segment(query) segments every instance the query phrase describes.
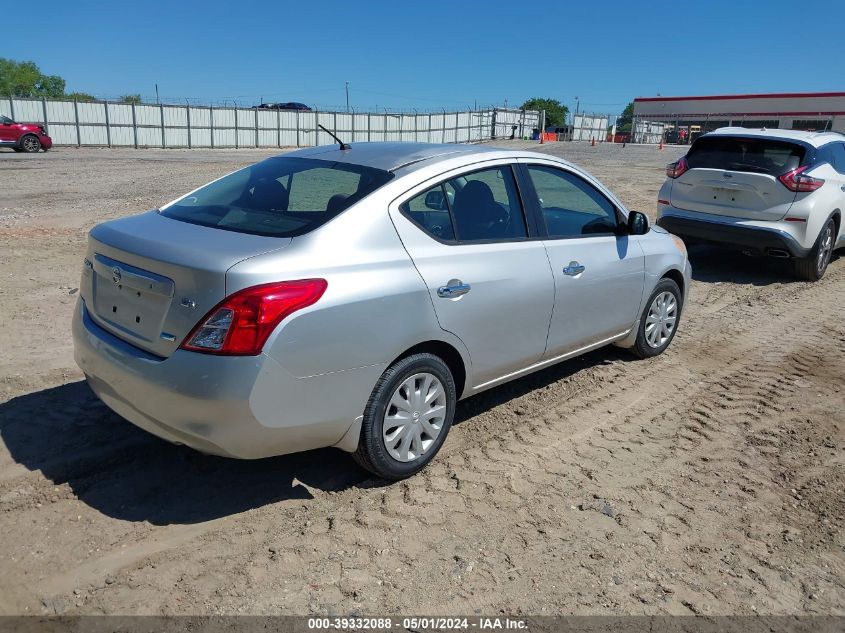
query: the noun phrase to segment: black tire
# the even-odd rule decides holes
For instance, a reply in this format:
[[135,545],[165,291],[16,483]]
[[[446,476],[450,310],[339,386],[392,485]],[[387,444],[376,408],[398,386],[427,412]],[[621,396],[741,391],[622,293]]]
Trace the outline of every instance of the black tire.
[[[373,391],[365,408],[358,448],[352,455],[358,464],[379,477],[390,480],[402,480],[422,470],[434,457],[440,449],[452,425],[457,397],[454,379],[447,365],[437,356],[426,353],[420,353],[402,359],[393,364],[382,374]],[[404,382],[419,373],[430,373],[439,380],[445,392],[445,417],[441,424],[440,432],[426,450],[415,461],[401,462],[390,455],[384,441],[382,428],[391,398]]]
[[[683,296],[676,282],[668,278],[663,278],[656,286],[646,302],[638,327],[636,341],[631,350],[636,356],[642,359],[654,357],[662,353],[669,345],[675,336],[681,318],[683,307]],[[648,342],[648,337],[646,331],[647,321],[652,305],[657,297],[666,292],[671,293],[674,297],[676,304],[674,325],[667,339],[655,347]]]
[[27,153],[37,153],[41,148],[41,143],[37,136],[29,134],[21,138],[19,145],[20,150]]
[[794,260],[794,269],[796,276],[803,280],[810,281],[817,281],[823,277],[831,258],[836,238],[836,225],[833,218],[829,218],[822,229],[809,255],[805,258],[798,258]]

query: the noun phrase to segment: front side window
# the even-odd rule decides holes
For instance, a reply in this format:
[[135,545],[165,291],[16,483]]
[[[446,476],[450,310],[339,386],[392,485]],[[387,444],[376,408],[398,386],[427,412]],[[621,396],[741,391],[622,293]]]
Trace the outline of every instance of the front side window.
[[386,183],[394,176],[389,172],[351,164],[300,158],[279,157],[266,160],[224,177],[161,209],[160,213],[166,217],[194,224],[238,232],[279,237],[291,237],[307,233],[322,225]]
[[574,174],[555,168],[536,165],[530,165],[528,171],[538,197],[548,235],[553,238],[563,238],[615,233],[618,225],[615,206],[593,186]]

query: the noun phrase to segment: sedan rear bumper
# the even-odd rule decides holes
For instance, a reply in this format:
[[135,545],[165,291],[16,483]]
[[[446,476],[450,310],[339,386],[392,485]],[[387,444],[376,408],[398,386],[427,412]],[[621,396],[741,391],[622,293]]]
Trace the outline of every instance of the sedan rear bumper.
[[762,255],[799,258],[808,256],[810,249],[804,248],[794,236],[778,227],[766,227],[739,223],[738,221],[695,218],[665,210],[656,221],[657,225],[682,238],[701,241]]
[[[153,356],[121,340],[100,327],[90,318],[84,301],[79,299],[72,326],[76,359],[94,393],[112,410],[139,427],[170,442],[187,445],[202,452],[237,458],[254,459],[330,446],[339,442],[361,411],[337,383],[360,390],[362,384],[370,384],[362,398],[364,403],[381,370],[377,368],[300,378],[291,375],[275,361],[265,355],[242,357],[218,356],[178,350],[167,358]],[[325,395],[325,390],[332,390],[345,400],[338,402]]]

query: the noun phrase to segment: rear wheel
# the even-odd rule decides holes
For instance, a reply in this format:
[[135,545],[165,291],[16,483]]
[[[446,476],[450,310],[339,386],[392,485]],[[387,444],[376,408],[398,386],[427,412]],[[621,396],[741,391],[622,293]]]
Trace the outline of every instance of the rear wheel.
[[34,135],[29,134],[23,137],[20,142],[20,147],[21,151],[29,153],[33,153],[38,152],[41,148],[41,144],[38,138]]
[[641,358],[647,358],[659,355],[668,347],[675,335],[679,321],[682,305],[682,294],[677,284],[672,279],[664,278],[657,285],[650,296],[647,302],[639,323],[636,341],[632,349],[633,353]]
[[426,353],[413,355],[396,362],[387,369],[377,383],[365,408],[358,448],[353,456],[362,467],[379,476],[391,480],[399,480],[417,473],[432,460],[444,442],[452,423],[457,396],[454,380],[448,367],[439,357]]
[[810,281],[816,281],[822,278],[830,261],[836,234],[836,226],[833,218],[829,218],[824,226],[814,246],[809,255],[805,258],[795,259],[794,264],[796,274],[799,278]]

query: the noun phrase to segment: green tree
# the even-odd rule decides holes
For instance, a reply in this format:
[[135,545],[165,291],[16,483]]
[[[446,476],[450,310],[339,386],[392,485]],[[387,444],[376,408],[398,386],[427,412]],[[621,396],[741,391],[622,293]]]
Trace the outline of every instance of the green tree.
[[559,101],[555,99],[547,98],[530,98],[522,104],[521,109],[530,110],[546,110],[546,126],[561,126],[565,125],[568,113],[568,108]]
[[0,95],[24,97],[37,97],[58,98],[64,96],[65,79],[55,75],[44,75],[35,63],[30,61],[19,62],[8,58],[0,58]]
[[142,101],[140,94],[128,94],[120,97],[120,101],[124,103],[131,104],[140,104]]
[[630,132],[633,118],[633,112],[634,106],[633,102],[630,101],[618,118],[616,123],[618,132]]
[[87,93],[81,92],[72,92],[64,95],[66,99],[70,99],[82,102],[88,102],[95,101],[96,97]]

